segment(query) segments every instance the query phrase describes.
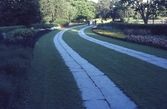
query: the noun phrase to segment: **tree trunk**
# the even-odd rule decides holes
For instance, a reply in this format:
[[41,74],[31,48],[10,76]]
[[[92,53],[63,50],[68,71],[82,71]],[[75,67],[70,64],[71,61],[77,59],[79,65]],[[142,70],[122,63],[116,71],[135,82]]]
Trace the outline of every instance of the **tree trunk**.
[[147,11],[145,16],[143,11],[142,13],[140,13],[143,20],[144,24],[148,24],[148,20],[149,14]]

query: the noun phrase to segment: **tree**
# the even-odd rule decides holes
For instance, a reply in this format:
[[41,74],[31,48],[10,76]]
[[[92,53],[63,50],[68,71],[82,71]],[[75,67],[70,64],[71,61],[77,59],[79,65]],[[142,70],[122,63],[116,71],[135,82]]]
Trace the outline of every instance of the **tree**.
[[74,19],[77,12],[77,9],[71,5],[71,4],[70,0],[69,2],[61,2],[61,4],[60,5],[56,4],[55,7],[56,5],[55,16],[55,21],[53,22],[57,23],[60,23],[64,25],[65,24],[69,23]]
[[146,0],[146,2],[145,2],[142,0],[121,0],[121,4],[127,4],[127,7],[133,8],[136,12],[137,13],[139,13],[140,14],[142,19],[143,19],[144,23],[147,24],[148,22],[149,17],[152,15],[153,15],[153,18],[158,15],[158,12],[162,11],[167,4],[165,1],[166,0]]
[[1,18],[0,23],[1,26],[16,25],[28,25],[32,23],[38,22],[40,18],[39,19],[39,14],[37,2],[36,0],[27,0],[29,1],[25,0],[4,0],[0,1],[0,20]]
[[77,13],[75,17],[77,20],[84,19],[91,19],[95,17],[95,12],[96,10],[95,9],[94,2],[87,1],[83,0],[73,0],[71,4],[73,4],[71,5],[77,9]]
[[97,8],[98,14],[97,12],[98,17],[102,17],[100,18],[105,19],[108,17],[108,14],[110,10],[110,0],[99,0],[98,5],[97,3]]
[[41,21],[43,23],[47,23],[47,24],[53,21],[54,21],[55,9],[55,5],[54,7],[55,0],[39,0],[38,4],[39,2],[39,6]]

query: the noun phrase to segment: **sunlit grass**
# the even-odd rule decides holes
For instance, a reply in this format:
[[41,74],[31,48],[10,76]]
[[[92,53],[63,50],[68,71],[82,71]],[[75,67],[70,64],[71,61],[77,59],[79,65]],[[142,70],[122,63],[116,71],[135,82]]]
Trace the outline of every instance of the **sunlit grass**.
[[109,31],[98,29],[92,29],[95,33],[106,36],[116,38],[125,39],[125,34],[123,32],[113,31]]

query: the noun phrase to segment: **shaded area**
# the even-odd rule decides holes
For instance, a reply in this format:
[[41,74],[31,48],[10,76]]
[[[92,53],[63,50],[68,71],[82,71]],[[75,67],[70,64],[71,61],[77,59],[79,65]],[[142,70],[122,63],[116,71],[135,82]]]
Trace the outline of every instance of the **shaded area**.
[[54,31],[47,34],[41,38],[39,40],[36,44],[34,49],[33,58],[31,65],[30,71],[28,75],[29,90],[28,99],[29,108],[34,109],[82,109],[82,100],[80,96],[80,93],[73,77],[70,71],[66,65],[65,64],[60,55],[56,49],[53,43],[53,39],[54,35],[58,32]]

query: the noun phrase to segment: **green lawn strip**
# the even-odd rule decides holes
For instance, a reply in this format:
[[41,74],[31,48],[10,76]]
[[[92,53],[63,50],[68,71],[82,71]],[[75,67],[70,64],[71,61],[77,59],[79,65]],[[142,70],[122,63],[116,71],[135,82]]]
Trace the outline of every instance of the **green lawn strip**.
[[28,80],[30,90],[28,95],[29,97],[29,101],[30,109],[82,109],[83,107],[83,103],[80,92],[77,86],[73,76],[69,69],[65,64],[62,58],[58,52],[53,42],[53,38],[58,31],[57,29],[57,31],[53,31],[41,37],[36,44],[34,50],[33,54],[33,58],[30,71],[28,75]]
[[155,55],[160,57],[167,58],[167,50],[162,49],[153,47],[140,44],[136,44],[134,43],[121,40],[115,39],[113,38],[100,35],[97,34],[92,32],[91,28],[86,29],[84,32],[86,32],[84,33],[94,38],[104,41],[115,44],[126,47],[132,49],[147,53]]
[[[76,33],[74,29],[70,31],[67,31],[63,36],[63,38],[69,46],[70,46],[84,58],[101,70],[122,90],[137,104],[139,108],[147,108],[149,109],[160,108],[162,109],[167,107],[167,103],[166,105],[167,99],[167,70],[165,69],[151,64],[138,59],[109,49],[97,44],[88,41],[78,36],[77,31]],[[141,47],[143,46],[138,45]]]

